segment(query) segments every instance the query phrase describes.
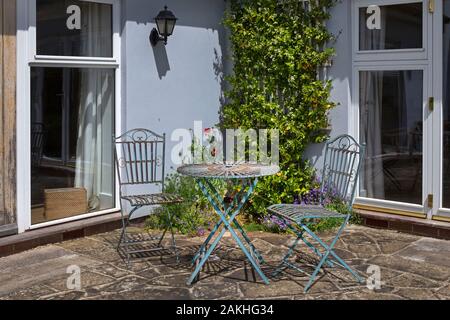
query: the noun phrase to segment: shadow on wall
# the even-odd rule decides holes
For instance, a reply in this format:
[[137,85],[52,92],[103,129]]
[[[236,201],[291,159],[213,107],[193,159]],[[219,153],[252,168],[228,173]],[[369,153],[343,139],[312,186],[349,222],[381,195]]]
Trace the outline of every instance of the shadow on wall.
[[170,65],[165,45],[161,42],[159,42],[156,46],[152,47],[153,49],[154,56],[155,62],[157,68],[159,79],[161,79],[167,75],[167,74],[170,70]]
[[[209,30],[218,32],[219,40],[219,45],[222,52],[214,51],[215,57],[214,68],[217,80],[220,81],[222,89],[225,89],[224,80],[224,75],[230,72],[228,50],[229,52],[229,46],[226,32],[222,22],[226,8],[226,2],[222,0],[155,0],[151,1],[145,0],[127,0],[122,2],[126,9],[124,12],[125,19],[122,24],[123,31],[127,22],[133,22],[148,26],[148,35],[150,35],[151,30],[155,27],[154,18],[166,5],[179,19],[175,28],[175,34],[178,27],[191,27]],[[159,43],[152,48],[159,78],[161,81],[171,71],[171,67],[166,48],[163,43]],[[224,102],[222,96],[220,99],[220,107]],[[216,17],[222,17],[220,20]]]
[[[331,138],[348,133],[348,117],[352,93],[351,89],[352,77],[352,55],[351,36],[352,32],[351,13],[351,1],[339,1],[330,13],[332,18],[328,21],[327,26],[330,32],[337,38],[329,45],[335,47],[336,55],[333,59],[333,63],[332,67],[328,69],[328,78],[333,81],[332,85],[331,100],[339,104],[335,109],[331,110],[330,115],[332,129]],[[325,148],[325,143],[319,144],[311,144],[305,152],[304,159],[310,161],[310,163],[318,169],[322,170]]]

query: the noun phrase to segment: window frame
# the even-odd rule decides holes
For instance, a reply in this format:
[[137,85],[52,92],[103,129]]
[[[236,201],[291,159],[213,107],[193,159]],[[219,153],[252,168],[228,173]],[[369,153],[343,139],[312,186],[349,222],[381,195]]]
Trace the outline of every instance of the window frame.
[[[423,105],[424,131],[422,171],[423,180],[422,185],[422,191],[423,203],[425,203],[426,196],[431,187],[432,179],[429,179],[432,168],[429,157],[425,156],[431,152],[432,146],[431,142],[432,138],[430,119],[426,117],[428,111],[427,104],[427,97],[429,96],[431,88],[429,78],[429,74],[430,70],[428,64],[412,63],[391,64],[379,63],[375,65],[354,66],[353,71],[353,91],[351,112],[349,118],[349,129],[352,135],[356,137],[357,141],[360,141],[361,126],[360,121],[360,72],[371,71],[398,71],[417,70],[423,72]],[[384,200],[360,196],[360,182],[358,182],[355,201],[356,207],[361,206],[364,208],[381,209],[386,212],[395,211],[399,214],[402,212],[408,212],[408,215],[420,218],[427,218],[426,209],[423,204],[419,205],[410,203],[393,201],[389,200]],[[424,176],[423,172],[427,172]]]
[[[30,108],[31,98],[31,67],[83,68],[115,69],[115,132],[121,132],[121,104],[121,13],[120,0],[79,0],[84,1],[108,4],[113,5],[113,29],[113,56],[109,58],[65,56],[49,56],[36,54],[36,0],[17,0],[18,31],[17,36],[17,110],[17,164],[19,169],[17,176],[17,216],[19,233],[26,231],[74,221],[107,214],[115,213],[120,211],[120,199],[118,189],[118,178],[115,179],[114,198],[115,202],[114,208],[63,219],[33,225],[31,221],[31,172],[30,127],[31,112]],[[19,94],[25,92],[27,94]]]
[[[423,144],[424,148],[423,169],[423,205],[360,197],[360,184],[358,182],[355,204],[355,208],[414,217],[425,219],[431,217],[432,209],[425,207],[426,196],[433,187],[432,183],[433,167],[432,160],[428,155],[432,153],[433,123],[433,116],[428,109],[428,98],[433,92],[433,85],[431,80],[433,55],[435,51],[433,47],[433,37],[427,35],[433,28],[433,18],[427,7],[428,1],[424,0],[356,0],[351,3],[352,39],[352,87],[351,104],[348,121],[349,132],[360,141],[360,80],[359,75],[360,71],[399,70],[422,70],[424,74],[423,96],[424,100],[424,139]],[[359,51],[359,8],[366,7],[371,4],[385,5],[415,3],[422,2],[424,11],[423,44],[424,48],[418,49],[378,50]]]
[[370,5],[379,5],[379,6],[408,4],[413,3],[422,3],[424,12],[428,12],[427,7],[427,1],[423,0],[358,0],[356,1],[352,1],[352,38],[352,43],[353,61],[359,61],[363,62],[378,61],[401,60],[418,60],[427,59],[428,57],[430,45],[430,37],[427,36],[427,32],[432,25],[432,19],[430,19],[428,14],[424,14],[423,17],[422,40],[423,48],[403,49],[366,50],[360,50],[360,31],[359,10]]

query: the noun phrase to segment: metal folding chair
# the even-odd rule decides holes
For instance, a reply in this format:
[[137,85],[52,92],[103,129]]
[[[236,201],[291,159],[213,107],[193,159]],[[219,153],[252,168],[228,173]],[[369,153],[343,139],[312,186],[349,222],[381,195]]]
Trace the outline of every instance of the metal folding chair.
[[[162,244],[167,233],[170,229],[172,240],[172,248],[178,262],[179,258],[173,227],[173,221],[174,217],[167,208],[163,211],[167,214],[167,225],[164,231],[160,237],[154,237],[149,234],[148,237],[137,236],[131,237],[126,233],[134,214],[143,207],[164,206],[183,202],[182,198],[176,195],[164,193],[165,171],[165,164],[166,138],[165,134],[159,135],[147,129],[135,129],[127,132],[121,136],[115,139],[116,163],[119,178],[122,220],[122,230],[117,249],[120,254],[125,253],[127,266],[130,265],[130,256],[166,250]],[[151,187],[156,185],[161,187],[161,193],[136,194],[124,189],[129,189],[139,187]],[[124,211],[123,202],[128,202],[132,209],[127,217]],[[146,249],[141,246],[152,243],[157,245]]]
[[[359,145],[353,137],[347,135],[343,135],[327,143],[323,171],[320,203],[317,205],[288,205],[284,204],[269,206],[268,211],[286,221],[290,229],[297,237],[293,244],[279,266],[273,274],[275,276],[282,272],[286,268],[291,268],[305,274],[309,274],[293,263],[288,261],[294,254],[296,248],[302,240],[320,259],[305,288],[305,293],[309,291],[320,271],[324,265],[331,267],[338,265],[346,269],[355,277],[358,282],[363,282],[362,278],[351,268],[335,253],[334,248],[345,227],[348,223],[350,218],[350,214],[343,214],[331,211],[325,208],[324,204],[327,197],[332,195],[332,197],[342,199],[350,210],[353,205],[357,183],[365,150],[365,145]],[[338,230],[336,235],[330,244],[327,244],[308,227],[315,221],[332,218],[343,219],[343,223]],[[305,234],[311,236],[317,244],[315,245],[305,238]]]

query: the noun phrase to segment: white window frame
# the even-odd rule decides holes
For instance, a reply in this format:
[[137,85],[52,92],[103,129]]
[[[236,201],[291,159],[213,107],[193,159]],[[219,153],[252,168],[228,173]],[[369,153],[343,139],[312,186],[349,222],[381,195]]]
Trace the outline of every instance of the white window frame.
[[433,116],[435,117],[437,125],[433,126],[433,142],[439,146],[439,151],[433,150],[436,154],[433,160],[433,178],[439,183],[434,183],[433,189],[433,193],[435,197],[434,202],[434,208],[437,208],[433,213],[433,219],[449,222],[450,216],[450,208],[444,208],[443,205],[444,190],[443,192],[444,183],[443,179],[444,171],[443,155],[444,149],[444,139],[443,141],[444,131],[443,123],[444,115],[443,101],[444,91],[444,75],[442,66],[443,58],[443,35],[442,31],[443,21],[443,1],[435,1],[435,7],[433,37],[434,38],[433,47],[433,79],[434,77],[433,95],[435,98],[435,110]]
[[[427,98],[431,89],[429,74],[429,68],[427,64],[411,64],[406,63],[402,64],[393,64],[358,66],[354,68],[353,77],[353,92],[351,112],[349,119],[349,126],[351,134],[356,137],[359,142],[360,138],[360,90],[359,86],[360,78],[360,72],[367,71],[396,71],[419,70],[423,72],[423,99],[424,139],[424,144],[422,170],[423,179],[422,186],[422,203],[426,203],[426,198],[432,187],[432,179],[428,179],[432,173],[432,166],[430,162],[430,157],[426,156],[432,153],[432,144],[430,143],[432,139],[432,119],[427,117],[429,113],[428,109]],[[426,218],[428,208],[422,205],[370,198],[360,197],[360,189],[358,184],[355,203],[364,206],[382,208],[399,211],[409,212],[421,218]]]
[[30,107],[31,99],[30,95],[31,89],[31,67],[40,67],[109,68],[115,70],[115,133],[121,132],[121,104],[121,15],[120,0],[81,0],[93,2],[111,4],[113,8],[113,56],[109,58],[77,57],[69,56],[45,56],[36,54],[36,0],[17,0],[17,24],[18,28],[17,35],[17,168],[17,221],[19,233],[26,231],[93,217],[113,213],[120,211],[120,201],[118,179],[115,180],[115,208],[81,215],[74,217],[32,225],[31,218],[31,170],[30,127],[31,111]]
[[[427,8],[428,0],[354,0],[352,4],[352,55],[353,59],[352,86],[353,94],[349,114],[348,125],[350,134],[360,140],[360,100],[359,75],[360,71],[399,70],[422,70],[424,79],[423,94],[424,125],[423,158],[423,184],[422,188],[423,198],[422,205],[360,197],[360,189],[358,184],[357,189],[355,204],[365,207],[378,208],[382,211],[402,213],[421,218],[431,218],[434,210],[426,207],[427,195],[433,192],[434,162],[432,155],[433,151],[433,130],[437,130],[433,125],[435,114],[428,112],[428,97],[432,95],[434,89],[432,76],[433,68],[432,64],[433,44],[433,37],[428,36],[428,32],[433,30],[433,20]],[[359,8],[371,5],[384,5],[413,3],[422,2],[424,15],[423,42],[424,48],[418,49],[378,50],[363,51],[359,50]],[[440,199],[435,198],[435,207]]]
[[352,2],[352,19],[353,29],[352,40],[353,61],[367,61],[365,62],[376,61],[403,60],[413,60],[428,59],[428,52],[427,48],[431,48],[427,42],[428,37],[427,34],[427,29],[429,28],[431,21],[428,14],[424,14],[423,19],[423,25],[422,36],[423,48],[411,49],[397,49],[375,50],[360,50],[359,46],[360,44],[359,37],[360,33],[359,26],[359,9],[373,5],[377,5],[382,6],[389,5],[415,3],[423,2],[423,12],[427,12],[427,0],[357,0]]

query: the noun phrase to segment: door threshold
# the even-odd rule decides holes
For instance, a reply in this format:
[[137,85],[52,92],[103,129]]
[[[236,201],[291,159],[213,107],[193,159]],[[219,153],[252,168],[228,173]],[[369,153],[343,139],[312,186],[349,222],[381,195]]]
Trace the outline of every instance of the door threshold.
[[450,240],[450,223],[441,221],[410,217],[366,210],[360,210],[356,209],[355,211],[362,217],[363,225],[370,227],[382,229],[386,229],[428,237]]
[[41,228],[42,229],[31,230],[24,233],[0,238],[0,257],[4,257],[33,249],[37,247],[76,239],[97,234],[109,232],[121,228],[122,224],[122,220],[120,212],[94,217],[58,225]]

